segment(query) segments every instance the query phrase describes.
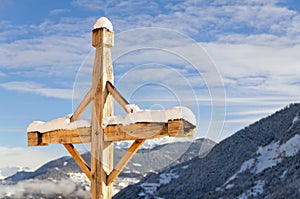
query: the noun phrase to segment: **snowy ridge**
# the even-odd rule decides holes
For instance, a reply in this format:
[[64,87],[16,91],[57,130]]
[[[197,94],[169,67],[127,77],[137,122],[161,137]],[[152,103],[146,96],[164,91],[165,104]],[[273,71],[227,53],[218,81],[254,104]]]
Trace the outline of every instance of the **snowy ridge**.
[[[141,149],[147,149],[149,150],[154,148],[160,146],[171,143],[178,142],[191,142],[190,139],[191,138],[181,138],[165,137],[161,137],[163,138],[158,138],[146,140],[142,146],[141,145]],[[115,142],[114,145],[117,148],[123,150],[127,150],[133,142],[134,141],[123,141],[119,142]]]
[[25,172],[33,171],[30,168],[26,167],[4,167],[6,168],[1,168],[0,171],[0,180],[3,179],[4,179],[17,173],[18,172],[27,171]]

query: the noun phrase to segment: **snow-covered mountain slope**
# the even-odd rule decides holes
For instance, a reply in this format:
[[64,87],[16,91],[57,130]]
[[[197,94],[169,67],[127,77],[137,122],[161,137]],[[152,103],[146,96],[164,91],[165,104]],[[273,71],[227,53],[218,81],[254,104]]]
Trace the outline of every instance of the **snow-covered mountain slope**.
[[[68,157],[64,157],[50,162],[33,172],[26,172],[22,171],[17,173],[17,174],[0,181],[0,198],[42,198],[46,196],[49,198],[89,198],[90,194],[89,190],[90,186],[89,181],[86,176],[82,173],[74,162],[72,158]],[[207,154],[210,149],[216,144],[208,139],[200,139],[193,142],[182,142],[165,144],[161,145],[153,144],[151,148],[147,147],[139,151],[129,163],[114,184],[114,193],[116,193],[129,185],[136,183],[145,176],[146,176],[149,171],[155,172],[166,167],[166,166],[173,165],[189,160],[197,156]],[[114,159],[118,161],[125,151],[123,147],[116,147],[114,155],[115,155]],[[89,154],[84,154],[83,157],[88,163],[90,158]]]
[[176,199],[221,198],[225,199],[240,198],[300,198],[300,124],[299,120],[300,110],[300,104],[292,104],[282,110],[247,127],[239,131],[230,137],[217,144],[207,156],[203,158],[195,158],[187,162],[182,163],[166,169],[158,173],[149,174],[138,183],[122,190],[113,197],[116,199],[130,199],[135,198],[154,199]]
[[30,168],[26,167],[20,167],[16,166],[14,167],[8,167],[0,168],[0,180],[3,179],[4,179],[17,173],[18,172],[27,171],[31,171]]

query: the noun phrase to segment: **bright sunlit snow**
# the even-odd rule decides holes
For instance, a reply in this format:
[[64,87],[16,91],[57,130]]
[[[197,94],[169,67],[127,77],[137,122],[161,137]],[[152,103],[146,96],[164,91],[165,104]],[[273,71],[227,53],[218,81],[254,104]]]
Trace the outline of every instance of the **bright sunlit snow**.
[[291,138],[285,143],[284,142],[281,146],[279,142],[274,142],[270,144],[263,147],[259,147],[255,154],[259,155],[255,158],[252,158],[244,162],[241,166],[239,171],[229,178],[223,186],[227,186],[226,185],[237,177],[239,173],[242,173],[246,171],[246,170],[250,170],[250,172],[257,174],[262,172],[266,169],[275,166],[283,160],[284,158],[293,156],[297,154],[300,148],[300,135],[298,134],[297,134]]
[[72,115],[68,115],[48,122],[35,121],[30,124],[27,129],[27,132],[40,132],[42,133],[51,131],[56,130],[73,130],[79,128],[90,127],[90,121],[86,120],[80,120],[72,122],[70,122],[70,119]]
[[189,109],[185,107],[175,107],[170,109],[164,110],[138,110],[135,105],[134,107],[133,105],[134,112],[132,113],[127,114],[125,117],[121,116],[114,116],[108,117],[103,119],[103,123],[102,126],[105,127],[108,125],[115,125],[119,124],[126,125],[133,124],[139,122],[152,122],[165,123],[169,121],[170,120],[183,119],[189,122],[194,125],[196,125],[196,119],[192,111]]
[[106,18],[106,17],[102,17],[98,19],[96,23],[95,23],[93,28],[95,29],[93,30],[101,28],[106,28],[110,31],[112,32],[113,30],[113,26],[109,19]]
[[[166,110],[139,110],[138,106],[132,105],[127,108],[133,110],[132,113],[127,114],[125,117],[121,116],[113,116],[104,118],[102,125],[104,129],[108,125],[114,125],[118,124],[125,125],[133,124],[139,122],[152,122],[165,123],[169,121],[167,120],[183,119],[189,122],[194,125],[196,125],[196,119],[194,115],[191,110],[185,107],[176,107]],[[30,124],[27,129],[27,132],[42,132],[40,133],[48,132],[56,130],[74,130],[78,128],[90,127],[90,120],[81,120],[70,122],[71,115],[66,115],[68,116],[63,117],[47,122],[35,121]]]

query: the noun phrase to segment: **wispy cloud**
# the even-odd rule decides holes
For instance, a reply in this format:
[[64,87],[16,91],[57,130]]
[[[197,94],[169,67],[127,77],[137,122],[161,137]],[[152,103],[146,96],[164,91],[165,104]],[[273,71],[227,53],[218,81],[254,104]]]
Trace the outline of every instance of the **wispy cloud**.
[[22,147],[8,147],[0,146],[0,158],[6,161],[0,161],[0,168],[10,167],[11,166],[28,167],[31,169],[35,170],[46,162],[55,159],[64,155],[67,155],[67,152],[61,148],[61,149],[56,147],[50,146],[46,148]]
[[101,10],[105,10],[107,7],[107,2],[106,0],[99,2],[101,1],[95,0],[74,0],[73,3],[73,5],[77,6],[90,10],[96,11]]
[[267,109],[263,109],[253,110],[237,111],[233,111],[227,114],[227,115],[234,116],[242,116],[257,115],[268,115],[275,112],[277,110],[273,108],[269,108]]
[[70,9],[53,9],[55,10],[51,10],[49,14],[52,15],[59,15],[64,14],[70,12]]
[[[177,74],[182,75],[196,92],[196,96],[190,99],[186,97],[185,100],[195,100],[201,104],[209,105],[213,102],[221,102],[225,99],[219,96],[211,98],[206,86],[210,85],[212,90],[221,88],[216,86],[216,77],[209,72],[212,65],[202,62],[197,62],[193,65],[201,65],[199,78],[195,76],[191,66],[184,58],[197,59],[203,60],[205,49],[217,66],[217,70],[223,78],[227,95],[226,100],[228,106],[247,106],[255,109],[264,104],[271,108],[285,105],[290,102],[299,100],[300,96],[296,91],[300,89],[299,81],[300,33],[300,15],[298,11],[284,5],[284,0],[270,0],[262,2],[257,0],[233,0],[198,1],[194,0],[164,1],[159,2],[153,1],[144,2],[134,1],[118,1],[74,0],[72,5],[83,8],[94,14],[98,12],[107,16],[112,20],[116,33],[116,45],[113,49],[113,56],[118,55],[122,57],[116,60],[116,80],[122,80],[118,86],[125,95],[141,85],[146,82],[156,81],[165,75],[169,78],[163,79],[162,84],[176,86],[180,96],[187,96],[185,81],[179,81],[179,76],[172,76],[169,70],[154,71],[148,70],[139,70],[129,71],[134,67],[149,63],[153,63],[175,68]],[[57,78],[74,77],[77,68],[91,49],[90,40],[90,32],[96,17],[86,18],[61,18],[57,21],[48,19],[38,24],[17,26],[8,22],[0,21],[0,67],[4,67],[7,76],[18,70],[20,76],[26,73],[26,77],[35,76]],[[21,92],[28,92],[48,96],[66,99],[71,97],[71,90],[63,87],[30,82],[31,78],[22,82],[12,82],[2,83],[0,87]],[[133,28],[135,33],[137,27],[152,27],[169,28],[183,33],[193,38],[195,44],[199,44],[205,47],[201,52],[191,45],[182,45],[182,42],[163,31],[159,40],[153,40],[153,35],[133,34],[123,37],[121,32]],[[159,92],[144,93],[138,100],[142,103],[148,100],[160,101],[173,100]],[[155,47],[160,50],[150,53],[144,49],[144,53],[140,53],[148,40],[153,42]],[[60,14],[66,10],[52,10],[52,14]],[[247,113],[248,109],[242,109],[240,114]],[[126,83],[122,77],[128,77]]]
[[60,195],[66,197],[74,197],[89,198],[90,194],[89,190],[84,190],[74,182],[71,180],[63,180],[65,179],[57,181],[45,180],[26,180],[13,185],[0,185],[0,197],[2,197],[25,198],[29,196],[25,194],[31,194],[29,195],[35,194],[40,195],[38,194],[45,195]]
[[48,97],[53,97],[63,99],[71,99],[72,97],[73,90],[72,89],[52,88],[46,87],[42,85],[32,82],[19,82],[15,81],[13,82],[9,82],[0,84],[0,87],[10,90],[21,92],[33,93]]

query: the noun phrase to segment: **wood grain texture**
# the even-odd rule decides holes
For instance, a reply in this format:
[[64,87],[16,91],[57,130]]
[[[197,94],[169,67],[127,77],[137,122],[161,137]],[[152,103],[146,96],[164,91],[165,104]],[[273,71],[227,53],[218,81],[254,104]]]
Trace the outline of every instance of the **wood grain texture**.
[[90,89],[88,93],[87,93],[85,97],[82,101],[78,107],[75,111],[70,119],[70,123],[71,122],[78,120],[84,111],[85,111],[92,99],[92,90]]
[[92,179],[91,170],[87,163],[86,162],[72,144],[64,144],[65,148],[66,148],[73,158],[74,160],[82,171],[88,178],[91,182]]
[[104,139],[108,141],[122,141],[126,140],[147,139],[157,138],[161,137],[168,136],[168,127],[166,123],[146,123],[140,122],[142,123],[137,123],[124,126],[122,125],[113,125],[107,126],[104,130],[105,137]]
[[110,48],[113,44],[113,33],[104,28],[93,30],[92,37],[92,45],[96,48],[92,78],[92,94],[93,98],[92,103],[92,121],[91,144],[91,168],[92,174],[91,189],[92,199],[112,199],[112,186],[107,186],[106,183],[107,175],[113,170],[113,143],[111,142],[104,141],[104,133],[101,124],[104,117],[113,116],[113,103],[112,98],[109,94],[105,100],[105,93],[106,81],[109,81],[113,83],[113,71]]
[[91,131],[90,128],[79,128],[75,130],[61,130],[59,129],[54,131],[50,131],[45,133],[35,132],[29,132],[27,133],[28,141],[28,146],[44,146],[50,144],[63,144],[67,143],[78,144],[91,142],[91,134],[90,136]]
[[[146,139],[150,139],[163,137],[167,136],[172,137],[192,137],[194,134],[195,126],[184,120],[171,120],[166,123],[153,123],[141,122],[124,126],[122,125],[110,125],[103,129],[104,135],[104,141],[120,141],[127,140]],[[78,144],[91,142],[91,128],[80,128],[76,130],[57,130],[44,133],[34,132],[28,132],[28,146],[42,146],[50,144],[63,144],[67,143]]]
[[111,185],[112,183],[119,175],[120,174],[131,159],[136,153],[145,141],[145,139],[139,139],[135,140],[126,152],[119,161],[112,171],[109,175],[107,179],[107,185]]
[[127,113],[129,113],[128,109],[126,108],[126,105],[130,104],[128,102],[120,93],[112,84],[110,81],[107,81],[106,83],[106,87],[108,91],[120,105],[124,110]]

